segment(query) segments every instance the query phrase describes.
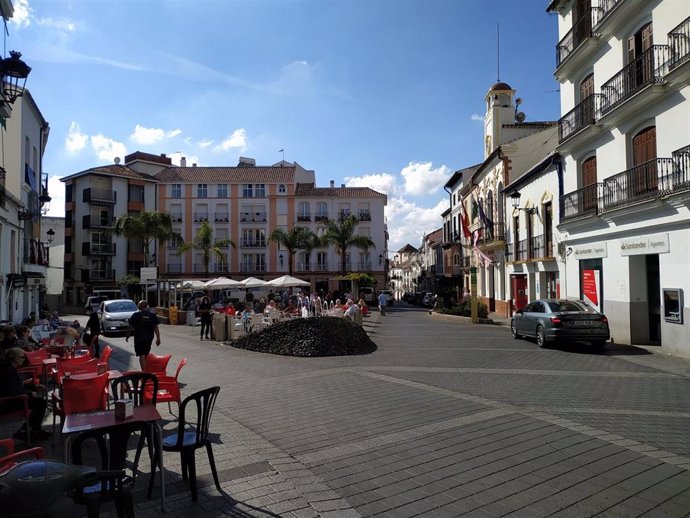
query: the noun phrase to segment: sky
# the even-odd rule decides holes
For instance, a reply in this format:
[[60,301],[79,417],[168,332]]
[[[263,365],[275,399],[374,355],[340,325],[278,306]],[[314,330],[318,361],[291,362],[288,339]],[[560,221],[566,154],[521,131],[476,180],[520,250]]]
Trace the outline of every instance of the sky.
[[255,158],[259,165],[270,165],[284,158],[316,171],[317,186],[339,185],[366,186],[388,194],[386,215],[392,253],[408,243],[418,247],[424,234],[443,226],[440,215],[449,205],[443,185],[454,171],[482,161],[484,97],[497,78],[511,85],[522,99],[527,122],[559,119],[558,83],[554,80],[557,17],[546,13],[546,0],[14,0],[15,14],[9,25],[4,48],[21,51],[32,71],[26,84],[51,128],[42,170],[49,173],[50,216],[64,216],[64,186],[58,179],[138,151],[171,156],[176,164],[183,155],[191,165],[235,166],[240,156]]

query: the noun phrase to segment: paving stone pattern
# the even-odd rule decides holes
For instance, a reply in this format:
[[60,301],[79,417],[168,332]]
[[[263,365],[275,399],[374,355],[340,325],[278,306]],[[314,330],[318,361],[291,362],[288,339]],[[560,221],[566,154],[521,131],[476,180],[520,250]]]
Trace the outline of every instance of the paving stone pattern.
[[[290,358],[245,351],[208,341],[198,342],[197,328],[163,326],[163,344],[157,353],[173,353],[172,368],[183,355],[190,360],[182,375],[184,394],[216,384],[222,386],[213,421],[214,449],[224,494],[216,492],[204,451],[197,453],[200,502],[193,504],[181,475],[179,457],[165,456],[169,495],[166,516],[202,516],[340,518],[356,517],[555,516],[688,516],[690,512],[690,361],[665,356],[652,348],[612,346],[603,354],[596,354],[579,345],[541,349],[528,340],[512,340],[506,327],[475,326],[429,315],[427,311],[397,304],[381,318],[375,310],[365,326],[379,349],[371,355],[334,358]],[[144,459],[136,496],[138,517],[162,515],[157,501],[144,498],[148,467]],[[121,338],[111,338],[117,368],[135,367],[137,360]]]

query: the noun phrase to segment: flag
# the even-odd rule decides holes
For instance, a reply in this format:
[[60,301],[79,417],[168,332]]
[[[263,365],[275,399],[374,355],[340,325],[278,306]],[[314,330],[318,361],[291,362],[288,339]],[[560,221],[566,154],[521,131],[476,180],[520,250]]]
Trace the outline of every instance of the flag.
[[493,228],[493,221],[487,217],[484,211],[481,202],[481,200],[478,204],[479,215],[480,219],[486,228],[491,232]]
[[284,149],[281,149],[277,152],[282,152],[280,153],[284,152]]
[[466,239],[470,239],[471,233],[469,227],[469,221],[467,213],[465,209],[464,201],[461,205],[462,214],[461,217],[461,227],[464,235]]

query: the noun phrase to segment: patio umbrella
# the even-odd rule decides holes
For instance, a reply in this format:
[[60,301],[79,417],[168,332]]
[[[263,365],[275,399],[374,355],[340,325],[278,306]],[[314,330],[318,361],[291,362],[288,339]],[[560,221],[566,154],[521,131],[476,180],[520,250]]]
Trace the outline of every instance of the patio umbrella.
[[266,281],[253,277],[249,277],[238,283],[235,287],[242,288],[256,288],[265,286],[267,284]]
[[281,288],[289,287],[310,286],[310,283],[289,275],[284,275],[282,276],[267,282],[266,284],[274,287]]
[[207,282],[203,284],[204,289],[212,290],[221,289],[227,289],[231,288],[240,287],[240,282],[231,279],[226,277],[218,277]]

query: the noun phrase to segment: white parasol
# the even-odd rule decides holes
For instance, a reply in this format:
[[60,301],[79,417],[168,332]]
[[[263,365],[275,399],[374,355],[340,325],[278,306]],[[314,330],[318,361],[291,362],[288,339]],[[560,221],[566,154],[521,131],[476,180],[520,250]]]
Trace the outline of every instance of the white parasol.
[[284,275],[265,283],[268,285],[279,288],[292,287],[297,287],[310,286],[309,282],[299,279],[290,275]]
[[212,290],[233,288],[240,287],[240,281],[233,280],[229,278],[225,277],[219,277],[206,282],[203,286],[204,289]]

